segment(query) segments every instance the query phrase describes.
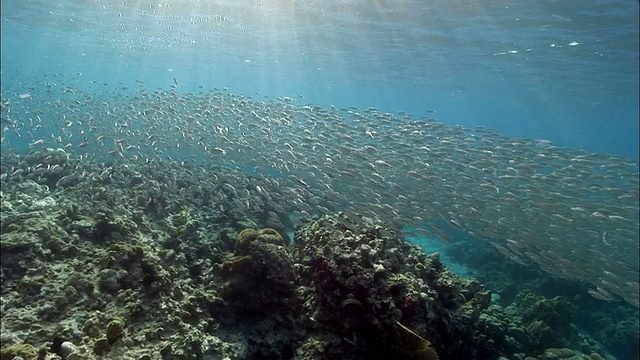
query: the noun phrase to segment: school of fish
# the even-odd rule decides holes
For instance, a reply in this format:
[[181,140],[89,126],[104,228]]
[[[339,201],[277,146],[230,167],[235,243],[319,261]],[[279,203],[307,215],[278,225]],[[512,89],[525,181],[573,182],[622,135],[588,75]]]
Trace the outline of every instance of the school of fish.
[[[638,219],[639,183],[638,164],[624,157],[556,146],[542,141],[506,137],[488,128],[449,126],[433,119],[415,118],[409,113],[386,113],[373,109],[341,108],[301,104],[301,98],[256,99],[217,88],[181,94],[176,83],[165,89],[149,90],[141,80],[130,88],[120,87],[116,90],[88,91],[64,84],[65,78],[55,76],[44,79],[23,93],[2,93],[2,150],[20,152],[59,147],[76,159],[98,163],[109,161],[137,162],[168,161],[206,168],[213,164],[263,175],[266,183],[288,191],[283,198],[293,218],[347,210],[373,219],[405,227],[406,231],[447,241],[485,241],[516,263],[538,267],[554,276],[588,282],[592,296],[605,301],[625,300],[638,307]],[[2,183],[17,181],[44,168],[51,172],[51,164],[39,164],[25,168],[2,168]],[[60,181],[83,177],[75,171]],[[265,187],[255,186],[257,192],[267,191]]]

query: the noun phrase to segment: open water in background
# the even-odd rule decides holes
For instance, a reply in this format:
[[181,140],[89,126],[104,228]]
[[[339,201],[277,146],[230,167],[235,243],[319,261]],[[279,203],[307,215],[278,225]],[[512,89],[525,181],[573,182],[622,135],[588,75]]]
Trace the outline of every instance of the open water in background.
[[638,1],[625,0],[589,1],[380,1],[191,1],[29,0],[2,0],[2,88],[20,94],[28,91],[27,87],[43,82],[44,74],[82,75],[78,87],[100,86],[105,83],[135,87],[135,80],[145,81],[149,89],[171,86],[175,77],[181,92],[220,87],[258,98],[287,96],[296,98],[298,102],[343,107],[374,107],[387,112],[407,111],[418,117],[427,116],[449,124],[492,127],[505,135],[550,140],[556,144],[638,158]]

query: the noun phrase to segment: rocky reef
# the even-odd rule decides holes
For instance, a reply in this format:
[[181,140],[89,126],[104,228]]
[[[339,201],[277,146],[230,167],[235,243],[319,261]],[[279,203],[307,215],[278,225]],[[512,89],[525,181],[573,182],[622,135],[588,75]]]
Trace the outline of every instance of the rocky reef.
[[[29,179],[2,185],[1,359],[310,359],[524,359],[527,354],[551,359],[537,348],[527,345],[540,339],[546,348],[561,349],[568,344],[555,342],[555,337],[572,333],[568,317],[560,317],[569,308],[563,300],[523,296],[513,312],[491,304],[491,293],[476,280],[458,278],[441,262],[438,253],[430,254],[405,240],[397,227],[345,211],[301,220],[294,229],[271,182],[262,182],[257,191],[238,191],[261,180],[219,170],[215,179],[171,164],[148,164],[144,172],[120,163],[96,170],[73,184],[59,183],[57,190]],[[251,202],[242,212],[230,205]],[[595,347],[579,349],[589,354]]]
[[475,281],[462,281],[444,267],[436,254],[428,256],[399,237],[394,231],[364,219],[358,220],[343,214],[339,216],[322,218],[299,229],[295,241],[299,255],[301,280],[300,296],[315,325],[314,334],[306,339],[303,345],[311,358],[324,354],[326,358],[334,358],[340,354],[351,354],[353,359],[366,358],[376,359],[399,358],[426,358],[414,353],[414,348],[402,346],[406,343],[403,325],[420,334],[427,340],[442,359],[461,357],[473,358],[474,350],[464,339],[470,339],[474,325],[483,309],[489,305],[490,293]]
[[553,355],[546,354],[546,349],[568,348],[574,349],[576,354],[608,354],[609,358],[626,359],[637,358],[639,353],[639,336],[638,309],[621,302],[605,302],[586,295],[588,288],[587,284],[554,277],[545,276],[539,269],[510,261],[492,247],[478,245],[474,240],[474,246],[468,246],[464,240],[448,248],[447,253],[451,259],[463,263],[493,293],[495,300],[480,318],[480,326],[484,334],[479,334],[479,340],[486,343],[487,357],[494,358],[500,354],[516,354],[521,353],[536,354],[543,359]]
[[3,358],[62,357],[66,359],[115,358],[137,358],[196,359],[208,355],[221,358],[302,359],[358,358],[380,359],[395,357],[446,359],[464,351],[472,357],[474,349],[465,345],[482,310],[488,306],[490,294],[476,281],[462,281],[448,271],[435,254],[430,256],[378,223],[344,214],[322,217],[298,227],[293,245],[289,245],[278,231],[271,228],[211,231],[185,209],[167,216],[164,227],[115,211],[87,210],[63,199],[55,199],[44,186],[28,181],[3,198],[2,269]]

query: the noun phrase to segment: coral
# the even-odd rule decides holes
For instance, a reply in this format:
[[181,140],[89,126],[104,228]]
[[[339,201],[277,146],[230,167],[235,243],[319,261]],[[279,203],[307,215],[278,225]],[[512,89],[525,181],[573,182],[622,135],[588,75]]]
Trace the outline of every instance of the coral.
[[539,320],[535,320],[526,325],[526,331],[529,336],[531,343],[535,344],[540,347],[546,347],[555,345],[560,343],[560,339],[556,337],[552,328],[548,326],[545,322]]
[[[24,157],[24,164],[30,166],[33,171],[26,175],[41,184],[47,185],[49,188],[54,189],[60,180],[73,169],[69,166],[71,154],[60,148],[46,148],[32,151]],[[74,178],[75,176],[70,176]]]
[[124,321],[120,319],[114,319],[108,323],[106,330],[106,336],[110,344],[112,344],[124,336]]
[[286,245],[283,236],[275,230],[270,228],[266,228],[259,230],[248,228],[241,231],[238,235],[236,239],[235,250],[236,253],[242,253],[246,252],[249,247],[251,242],[255,240],[264,243],[282,246],[286,248]]
[[482,358],[496,358],[501,355],[511,355],[522,350],[528,342],[528,335],[522,325],[519,317],[513,316],[498,305],[492,305],[480,314],[475,340],[484,351]]
[[634,356],[638,354],[638,325],[637,321],[629,320],[625,320],[605,328],[600,331],[598,335],[605,339],[604,344],[609,348],[616,349],[616,352],[627,355]]
[[[256,218],[257,210],[253,214],[238,212],[238,217],[228,217],[229,212],[217,207],[210,210],[201,210],[215,200],[218,185],[203,177],[199,179],[170,170],[185,191],[167,185],[172,179],[151,179],[151,173],[161,177],[154,165],[143,171],[134,171],[125,164],[97,165],[74,161],[73,166],[81,176],[53,196],[47,187],[17,176],[2,184],[2,238],[0,253],[2,260],[2,344],[25,343],[40,344],[52,342],[50,358],[62,354],[62,343],[76,343],[77,350],[69,359],[95,359],[97,353],[120,359],[160,358],[162,353],[171,358],[245,358],[262,354],[292,354],[295,341],[303,330],[296,304],[296,274],[291,256],[283,246],[260,241],[249,245],[250,258],[267,283],[254,282],[257,290],[265,289],[271,298],[253,292],[245,312],[243,295],[229,290],[229,298],[222,298],[232,280],[223,281],[222,276],[211,268],[232,254],[236,238],[233,224],[240,218]],[[179,214],[183,203],[194,204],[191,215],[198,220],[194,232],[188,231],[180,236],[170,236],[163,221],[171,214]],[[104,331],[110,321],[117,317],[126,323],[126,335],[111,345]],[[240,277],[250,278],[253,267],[243,269],[239,264],[229,269]],[[252,316],[251,306],[267,316]],[[140,173],[145,181],[133,187],[126,184],[140,182]]]
[[577,345],[579,341],[577,332],[575,328],[571,326],[572,318],[574,311],[570,303],[566,298],[562,297],[545,298],[534,294],[527,290],[520,292],[512,305],[514,309],[521,317],[531,338],[531,342],[537,345],[536,351],[540,351],[544,348],[549,348],[563,346],[573,346]]
[[259,231],[258,236],[258,240],[268,243],[276,245],[286,246],[283,236],[277,231],[271,228],[264,228]]
[[[460,339],[469,338],[480,311],[488,305],[490,295],[476,283],[463,284],[440,263],[437,255],[428,257],[418,248],[407,243],[393,231],[374,223],[350,218],[345,215],[324,217],[297,230],[295,242],[296,255],[299,260],[303,290],[302,297],[308,313],[314,314],[314,320],[325,325],[317,331],[331,331],[315,337],[324,339],[325,352],[349,353],[352,357],[376,359],[406,357],[406,350],[402,350],[397,321],[402,323],[420,338],[429,340],[433,344],[433,349],[443,358],[473,357],[475,351],[470,344],[464,344]],[[323,346],[316,342],[315,348]]]
[[96,222],[93,218],[85,216],[81,216],[77,219],[73,219],[67,224],[67,228],[71,231],[70,232],[78,234],[81,237],[86,238],[92,236],[93,232],[96,227]]
[[[541,353],[544,348],[535,344],[535,338],[543,338],[551,332],[547,346],[564,346],[579,349],[585,352],[602,350],[601,343],[613,355],[619,359],[638,358],[638,309],[619,303],[611,303],[606,305],[585,294],[588,289],[586,284],[565,279],[544,276],[536,267],[526,266],[505,260],[504,256],[491,247],[478,244],[470,246],[465,242],[460,242],[449,247],[447,253],[457,260],[463,262],[476,270],[477,277],[487,287],[500,293],[500,299],[496,302],[508,308],[502,315],[494,314],[506,325],[513,324],[502,329],[507,332],[510,339],[492,337],[492,345],[506,352],[495,353],[513,355],[513,349],[527,349],[532,353]],[[572,324],[576,326],[593,340],[582,334],[578,335]],[[516,327],[523,336],[513,336]],[[537,320],[544,322],[533,324]],[[535,333],[529,334],[527,329]]]
[[110,347],[109,345],[109,341],[106,336],[99,338],[95,340],[93,347],[93,352],[97,355],[102,355],[100,356],[106,355],[109,351]]
[[289,230],[293,229],[293,225],[289,218],[286,214],[282,215],[277,213],[273,211],[266,211],[258,216],[260,224],[265,228],[271,228],[278,232],[283,237],[286,244],[289,244],[291,240],[287,234]]
[[221,272],[225,278],[232,277],[237,274],[246,274],[251,272],[254,268],[255,263],[252,256],[248,255],[242,255],[240,256],[233,256],[227,259],[222,263],[221,268]]
[[238,233],[234,253],[227,256],[221,263],[214,266],[214,273],[220,275],[223,281],[218,293],[224,302],[214,302],[208,307],[211,314],[219,320],[223,327],[246,328],[245,333],[253,339],[246,351],[252,354],[283,354],[292,352],[291,345],[299,335],[300,327],[293,322],[299,317],[295,287],[297,278],[293,259],[285,247],[281,237],[275,231],[268,229],[259,230],[247,229]]
[[194,231],[198,228],[199,222],[189,209],[184,209],[179,212],[168,216],[165,222],[168,228],[169,233],[174,236],[181,236],[186,235]]
[[[3,181],[2,214],[2,343],[52,344],[50,358],[70,352],[69,360],[81,358],[148,359],[164,358],[295,359],[433,359],[437,355],[441,359],[521,359],[528,355],[541,357],[545,349],[533,342],[540,340],[558,348],[576,349],[588,354],[598,349],[592,344],[548,342],[554,336],[571,339],[573,314],[563,298],[544,298],[528,294],[511,307],[489,306],[491,294],[475,279],[460,279],[442,263],[438,254],[429,254],[405,241],[398,230],[374,220],[344,213],[310,219],[310,213],[297,213],[294,217],[307,219],[296,230],[293,244],[280,227],[288,227],[286,206],[269,192],[263,179],[248,179],[240,173],[216,169],[216,181],[207,173],[161,161],[135,167],[116,162],[105,165],[71,163],[83,176],[72,185],[51,192],[45,186],[26,180]],[[601,321],[602,335],[629,341],[632,335],[614,327],[618,323],[626,329],[631,323]]]
[[563,331],[568,327],[571,321],[573,310],[568,299],[561,297],[547,298],[534,296],[529,291],[522,291],[516,299],[515,305],[523,311],[523,321],[539,320],[544,322],[551,327]]
[[111,240],[120,240],[129,236],[136,232],[137,228],[137,224],[131,220],[124,216],[121,216],[106,212],[98,212],[94,218],[95,224],[92,233],[92,235],[96,240],[101,242]]
[[[259,231],[251,229],[246,229],[238,233],[234,255],[229,256],[216,268],[226,282],[222,290],[224,296],[232,299],[241,298],[243,310],[239,313],[264,312],[278,307],[279,302],[274,300],[284,298],[294,298],[293,286],[296,277],[292,259],[285,247],[282,237],[273,229],[263,229]],[[257,296],[251,296],[254,292]],[[288,306],[286,300],[284,306]]]
[[100,261],[100,263],[104,268],[112,267],[117,264],[124,268],[129,268],[134,263],[141,261],[144,256],[144,250],[142,247],[121,242],[117,243],[114,243],[108,246],[104,255]]
[[29,226],[36,222],[47,212],[55,208],[57,203],[50,195],[49,189],[45,186],[40,185],[31,180],[26,180],[15,185],[14,191],[10,196],[4,195],[1,202],[2,210],[0,213],[2,234],[5,233],[26,230]]
[[30,360],[34,359],[38,356],[38,352],[32,345],[28,344],[16,344],[12,345],[5,345],[0,348],[0,360],[11,360],[15,358],[21,358],[25,360]]
[[120,289],[139,289],[148,294],[156,294],[157,292],[164,291],[167,282],[166,275],[162,269],[151,259],[147,257],[145,250],[142,246],[119,242],[110,245],[103,253],[99,260],[101,270],[99,276],[99,287],[104,291],[115,295]]
[[483,357],[494,358],[501,356],[513,357],[522,352],[529,354],[544,354],[546,350],[549,356],[558,356],[559,351],[549,350],[562,348],[579,349],[584,353],[589,353],[601,350],[600,346],[592,341],[587,337],[578,333],[578,329],[571,323],[572,315],[574,310],[565,298],[561,297],[547,298],[537,295],[526,290],[519,293],[514,303],[505,308],[495,304],[491,306],[482,313],[475,337],[478,344],[484,344],[485,353]]
[[235,228],[239,230],[246,229],[258,229],[258,225],[257,224],[254,220],[250,219],[239,219],[234,225]]
[[257,238],[259,234],[257,230],[250,228],[246,228],[238,233],[235,245],[236,251],[241,251],[247,247],[249,243]]

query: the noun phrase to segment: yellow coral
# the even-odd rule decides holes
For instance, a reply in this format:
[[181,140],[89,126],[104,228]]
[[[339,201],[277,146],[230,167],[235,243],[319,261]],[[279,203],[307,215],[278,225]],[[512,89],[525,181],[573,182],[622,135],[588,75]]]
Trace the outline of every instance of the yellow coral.
[[264,228],[259,231],[259,233],[258,238],[266,243],[269,243],[277,245],[285,245],[284,239],[281,234],[277,231],[271,228]]
[[237,235],[235,247],[236,251],[246,249],[246,248],[250,242],[257,238],[259,234],[255,229],[248,228],[243,230]]
[[237,235],[236,240],[235,248],[236,252],[246,250],[250,242],[256,239],[264,243],[286,246],[284,239],[280,233],[275,230],[271,228],[265,228],[258,231],[254,229],[248,228],[243,230]]

